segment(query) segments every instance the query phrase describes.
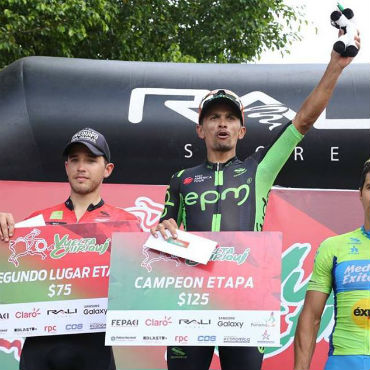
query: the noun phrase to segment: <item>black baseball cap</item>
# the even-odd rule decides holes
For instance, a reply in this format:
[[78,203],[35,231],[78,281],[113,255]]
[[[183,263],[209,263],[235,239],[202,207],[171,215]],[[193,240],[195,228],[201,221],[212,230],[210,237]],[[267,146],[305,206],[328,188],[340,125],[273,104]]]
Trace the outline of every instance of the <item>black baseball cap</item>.
[[69,151],[72,145],[79,143],[85,145],[94,155],[99,156],[104,156],[109,163],[110,161],[110,152],[109,147],[105,138],[102,134],[95,130],[90,128],[84,128],[74,134],[66,146],[63,152],[63,156],[68,156]]
[[214,90],[209,92],[202,100],[199,107],[199,118],[198,123],[201,124],[205,114],[208,109],[214,105],[220,103],[220,102],[228,104],[237,114],[240,119],[242,125],[244,125],[244,108],[242,103],[239,97],[233,92],[229,90],[223,89]]

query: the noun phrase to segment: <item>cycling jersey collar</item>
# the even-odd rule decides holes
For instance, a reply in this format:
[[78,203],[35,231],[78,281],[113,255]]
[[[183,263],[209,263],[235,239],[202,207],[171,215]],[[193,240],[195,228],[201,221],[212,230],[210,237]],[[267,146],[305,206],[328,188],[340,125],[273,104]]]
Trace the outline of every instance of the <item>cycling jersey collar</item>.
[[[92,211],[103,206],[104,204],[104,202],[102,198],[98,203],[94,205],[95,204],[90,204],[87,209],[87,211],[91,212]],[[70,197],[65,201],[65,205],[69,210],[73,211],[74,210],[74,206],[72,201]]]
[[370,239],[370,231],[365,230],[364,226],[362,226],[361,229],[362,233],[369,239]]
[[206,166],[207,168],[216,170],[218,169],[222,169],[226,167],[227,167],[233,163],[238,160],[237,156],[234,156],[234,157],[228,160],[227,162],[223,163],[218,163],[220,162],[214,163],[207,160],[206,161]]

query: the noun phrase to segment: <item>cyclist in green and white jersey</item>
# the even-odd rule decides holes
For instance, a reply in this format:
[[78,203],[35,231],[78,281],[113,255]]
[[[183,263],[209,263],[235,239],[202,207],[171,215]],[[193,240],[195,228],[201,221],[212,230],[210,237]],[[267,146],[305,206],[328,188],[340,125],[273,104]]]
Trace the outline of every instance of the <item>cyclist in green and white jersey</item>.
[[334,296],[334,317],[335,323],[330,337],[329,356],[324,370],[370,370],[370,159],[364,165],[360,183],[360,197],[364,210],[364,225],[354,231],[344,234],[329,238],[320,245],[315,258],[313,273],[309,282],[303,309],[300,316],[295,337],[295,370],[308,370],[314,352],[317,333],[320,325],[320,320],[326,301],[333,289]]

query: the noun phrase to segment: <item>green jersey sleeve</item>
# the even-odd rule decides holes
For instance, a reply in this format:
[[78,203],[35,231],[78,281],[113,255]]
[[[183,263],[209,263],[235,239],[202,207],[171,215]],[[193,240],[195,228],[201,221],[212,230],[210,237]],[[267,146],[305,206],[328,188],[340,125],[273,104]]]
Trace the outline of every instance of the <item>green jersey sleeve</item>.
[[330,242],[326,239],[320,246],[317,251],[314,263],[313,272],[310,280],[308,284],[307,290],[319,291],[323,293],[330,294],[332,287],[332,276],[333,262],[334,256],[332,246]]

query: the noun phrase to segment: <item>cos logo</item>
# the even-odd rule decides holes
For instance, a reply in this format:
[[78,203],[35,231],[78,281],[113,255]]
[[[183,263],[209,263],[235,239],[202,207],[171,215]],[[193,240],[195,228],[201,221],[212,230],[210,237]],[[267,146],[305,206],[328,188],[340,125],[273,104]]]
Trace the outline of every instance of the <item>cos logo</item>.
[[81,330],[83,328],[83,324],[81,323],[79,324],[67,324],[66,326],[66,330]]
[[212,342],[216,341],[216,336],[198,336],[198,341],[201,342]]

